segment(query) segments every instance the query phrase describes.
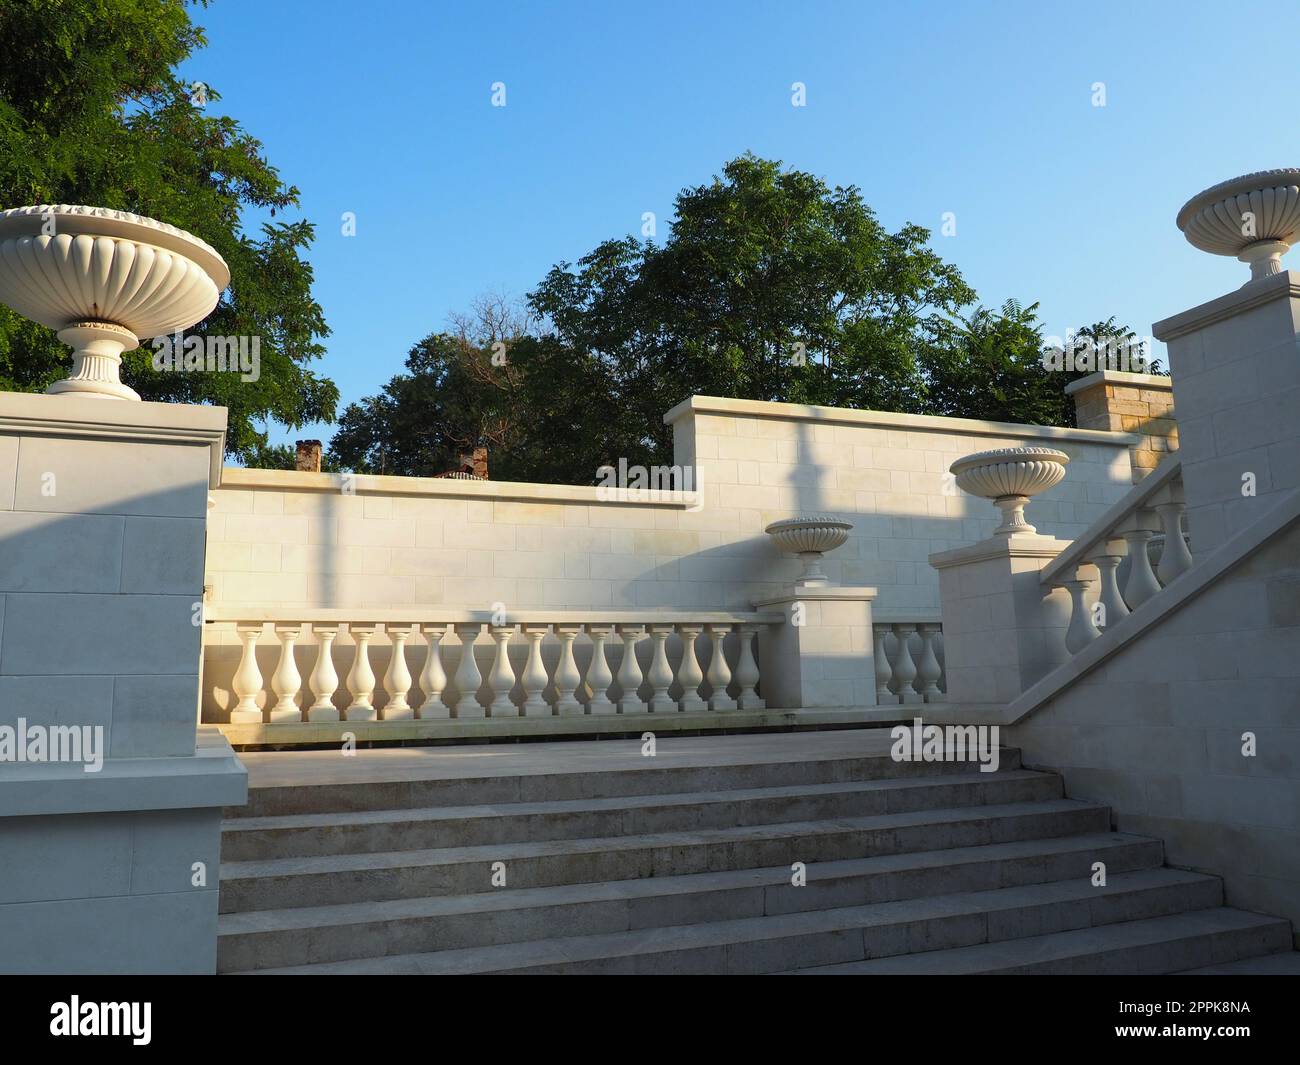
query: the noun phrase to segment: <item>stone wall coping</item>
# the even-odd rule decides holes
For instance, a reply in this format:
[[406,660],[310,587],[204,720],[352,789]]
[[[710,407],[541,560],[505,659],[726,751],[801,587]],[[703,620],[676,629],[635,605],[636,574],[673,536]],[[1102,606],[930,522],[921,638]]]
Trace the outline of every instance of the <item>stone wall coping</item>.
[[202,445],[210,449],[209,487],[217,487],[222,480],[227,418],[226,408],[205,405],[119,401],[70,395],[0,392],[0,433]]
[[375,494],[394,496],[419,496],[479,500],[614,506],[656,507],[679,510],[698,508],[701,504],[701,492],[651,489],[621,489],[590,485],[574,485],[381,475],[325,473],[226,467],[220,480],[223,487],[237,489],[301,491],[341,494]]
[[0,807],[5,817],[79,814],[126,811],[207,808],[244,805],[247,797],[247,772],[216,726],[199,726],[195,755],[155,758],[105,758],[100,772],[86,773],[80,763],[9,763],[0,770]]
[[1155,323],[1152,328],[1154,337],[1166,342],[1234,317],[1277,300],[1300,298],[1300,273],[1285,270],[1280,273],[1247,283],[1238,289]]
[[977,543],[929,555],[928,562],[934,568],[940,570],[964,564],[1001,558],[1055,558],[1073,542],[1039,534],[1017,534],[1009,536],[996,535]]
[[1039,440],[1059,440],[1102,444],[1119,448],[1139,444],[1143,438],[1140,434],[1106,430],[1096,430],[1051,426],[1040,426],[951,417],[724,398],[695,395],[676,405],[663,416],[665,424],[672,424],[691,415],[706,414],[860,426],[910,431],[981,435]]
[[[878,597],[878,588],[869,586],[811,586],[804,588],[795,587],[778,595],[754,601],[752,605],[759,610],[769,607],[803,601],[810,602],[828,601],[835,602],[849,601],[853,602],[872,601]],[[778,615],[784,621],[784,615]]]
[[[422,625],[493,624],[493,611],[460,607],[388,608],[352,607],[347,608],[206,606],[203,614],[205,622],[232,624],[277,622],[284,625],[303,623],[322,625],[346,624],[407,626]],[[786,620],[783,614],[771,612],[706,611],[642,609],[638,610],[562,610],[531,609],[507,612],[505,624],[607,625],[696,624],[781,624]]]
[[1172,378],[1164,375],[1142,374],[1111,370],[1101,370],[1068,384],[1063,391],[1067,396],[1105,384],[1126,386],[1149,390],[1173,391]]

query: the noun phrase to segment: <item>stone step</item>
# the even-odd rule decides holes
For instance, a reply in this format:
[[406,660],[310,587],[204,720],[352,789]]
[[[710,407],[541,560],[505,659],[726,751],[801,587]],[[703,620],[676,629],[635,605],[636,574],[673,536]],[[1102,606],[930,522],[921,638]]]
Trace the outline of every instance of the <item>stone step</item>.
[[730,871],[452,896],[226,914],[219,921],[219,955],[223,968],[238,969],[367,956],[377,953],[427,951],[536,940],[563,929],[567,935],[586,935],[855,906],[963,892],[1090,878],[1093,861],[1104,861],[1109,875],[1159,867],[1163,853],[1159,841],[1114,833],[1096,834],[814,864],[808,867],[806,886],[793,887],[789,867]]
[[1107,806],[1057,798],[1032,802],[910,812],[822,821],[794,822],[624,836],[221,863],[220,906],[224,913],[493,891],[493,865],[504,862],[509,888],[539,887],[785,865],[849,859],[1106,831],[1111,825]]
[[229,819],[223,824],[222,861],[227,862],[342,854],[369,853],[591,837],[605,837],[707,828],[819,820],[995,803],[1001,804],[1060,798],[1064,793],[1059,776],[1024,770],[931,777],[900,778],[688,793],[469,806],[376,810]]
[[[581,973],[594,974],[768,973],[920,951],[936,951],[1116,922],[1128,922],[1220,905],[1222,889],[1217,878],[1171,869],[1151,869],[1111,876],[1106,887],[1092,887],[1089,878],[850,907],[478,947],[276,967],[265,971],[308,973]],[[300,956],[316,957],[310,935],[301,941]],[[253,953],[248,960],[269,961],[268,955]],[[391,941],[393,950],[403,949],[400,939]],[[231,972],[240,960],[230,955]]]
[[798,969],[799,974],[1106,974],[1110,975],[1174,973],[1198,967],[1221,966],[1244,959],[1289,950],[1292,942],[1289,921],[1224,907],[1213,908],[986,944]]
[[[387,809],[408,809],[717,791],[971,773],[970,762],[896,762],[885,753],[867,755],[838,752],[826,745],[803,750],[793,745],[783,757],[773,744],[740,743],[753,737],[727,737],[733,750],[716,749],[691,761],[686,755],[669,756],[685,746],[683,739],[661,744],[657,758],[642,757],[639,743],[607,741],[598,759],[588,755],[590,766],[570,772],[554,772],[555,757],[534,771],[474,775],[448,771],[446,763],[435,763],[425,778],[406,768],[399,779],[383,779],[382,763],[365,762],[364,786],[353,780],[336,779],[328,783],[307,783],[310,774],[287,784],[250,786],[248,805],[224,811],[228,819]],[[1000,770],[1020,769],[1019,750],[1000,749]],[[865,741],[845,735],[843,746],[864,745]],[[887,738],[871,742],[872,749],[888,750]],[[332,762],[317,767],[321,775],[331,776]],[[707,764],[705,757],[718,759],[720,764]]]

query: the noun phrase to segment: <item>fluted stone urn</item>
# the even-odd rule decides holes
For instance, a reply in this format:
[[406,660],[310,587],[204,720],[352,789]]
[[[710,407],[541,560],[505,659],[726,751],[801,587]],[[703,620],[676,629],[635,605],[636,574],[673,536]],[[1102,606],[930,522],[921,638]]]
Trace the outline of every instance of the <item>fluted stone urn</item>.
[[1247,174],[1210,187],[1190,199],[1178,212],[1177,225],[1191,244],[1212,254],[1231,255],[1250,265],[1252,281],[1280,273],[1280,258],[1300,237],[1300,168],[1285,168]]
[[829,584],[829,579],[820,566],[821,558],[825,553],[843,545],[853,527],[851,523],[828,515],[805,515],[770,523],[764,530],[781,550],[797,555],[804,562],[804,571],[796,584],[800,586],[820,586]]
[[994,535],[1032,534],[1037,530],[1024,519],[1024,508],[1031,497],[1053,487],[1063,479],[1070,456],[1058,450],[1044,447],[1033,446],[992,450],[964,457],[949,466],[959,488],[971,494],[991,500],[1003,513],[1003,522]]
[[139,400],[139,395],[120,381],[121,354],[138,346],[141,339],[170,334],[204,319],[214,308],[230,277],[226,263],[214,249],[192,234],[153,219],[112,209],[75,205],[36,205],[0,211],[0,300],[27,317],[58,331],[58,338],[73,349],[74,363],[72,376],[49,387],[49,393],[72,393],[101,398]]

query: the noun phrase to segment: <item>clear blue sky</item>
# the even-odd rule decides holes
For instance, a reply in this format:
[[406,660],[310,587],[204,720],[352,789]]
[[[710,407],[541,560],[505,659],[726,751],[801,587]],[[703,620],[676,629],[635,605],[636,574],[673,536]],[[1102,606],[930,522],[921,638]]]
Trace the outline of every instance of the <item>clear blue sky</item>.
[[[302,214],[317,224],[315,291],[333,331],[321,370],[338,382],[345,402],[376,392],[401,366],[410,346],[488,289],[523,295],[559,260],[575,260],[605,238],[639,231],[643,212],[656,212],[662,240],[677,191],[709,180],[725,161],[746,150],[816,173],[833,184],[855,184],[890,229],[911,221],[932,229],[932,245],[959,268],[985,304],[1039,301],[1047,335],[1113,314],[1144,335],[1154,321],[1240,285],[1248,268],[1192,249],[1173,225],[1177,207],[1201,188],[1236,174],[1300,162],[1300,128],[1288,115],[1297,80],[1288,48],[1300,37],[1300,3],[1236,10],[1218,2],[968,3],[615,2],[489,3],[217,0],[193,13],[210,42],[182,71],[222,92],[217,105],[264,143],[269,160],[302,192]],[[273,441],[333,431],[323,425],[296,433],[272,427]],[[791,83],[807,85],[807,107],[791,107]],[[506,84],[507,107],[491,107],[491,84]],[[357,236],[339,233],[344,211],[356,212]],[[956,213],[957,235],[939,236],[943,213]],[[1092,106],[1094,82],[1105,83],[1106,107]]]

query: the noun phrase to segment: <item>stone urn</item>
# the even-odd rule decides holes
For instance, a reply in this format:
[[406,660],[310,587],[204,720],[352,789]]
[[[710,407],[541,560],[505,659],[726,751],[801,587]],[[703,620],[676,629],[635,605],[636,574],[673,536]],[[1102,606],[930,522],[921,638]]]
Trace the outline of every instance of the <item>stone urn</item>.
[[70,393],[99,398],[138,400],[139,395],[120,381],[121,353],[138,347],[141,339],[170,334],[202,320],[214,309],[230,277],[226,263],[211,246],[183,230],[149,218],[111,209],[74,205],[36,205],[0,211],[0,300],[25,316],[56,330],[58,338],[73,349],[74,364],[71,376],[50,386],[49,393]]
[[1250,265],[1252,281],[1281,272],[1280,258],[1300,236],[1300,168],[1286,168],[1247,174],[1208,188],[1190,199],[1178,212],[1177,225],[1191,245],[1213,254],[1231,255]]
[[848,522],[828,515],[808,515],[781,520],[768,525],[765,531],[782,551],[797,554],[804,564],[804,572],[796,583],[801,586],[820,586],[829,584],[829,579],[819,566],[823,554],[844,545],[853,526]]
[[975,454],[959,459],[949,467],[959,488],[971,494],[991,500],[1003,513],[1003,524],[995,530],[995,535],[1032,534],[1037,530],[1024,519],[1024,508],[1031,497],[1055,486],[1064,478],[1068,455],[1056,449],[1034,446],[1028,447],[999,449]]

